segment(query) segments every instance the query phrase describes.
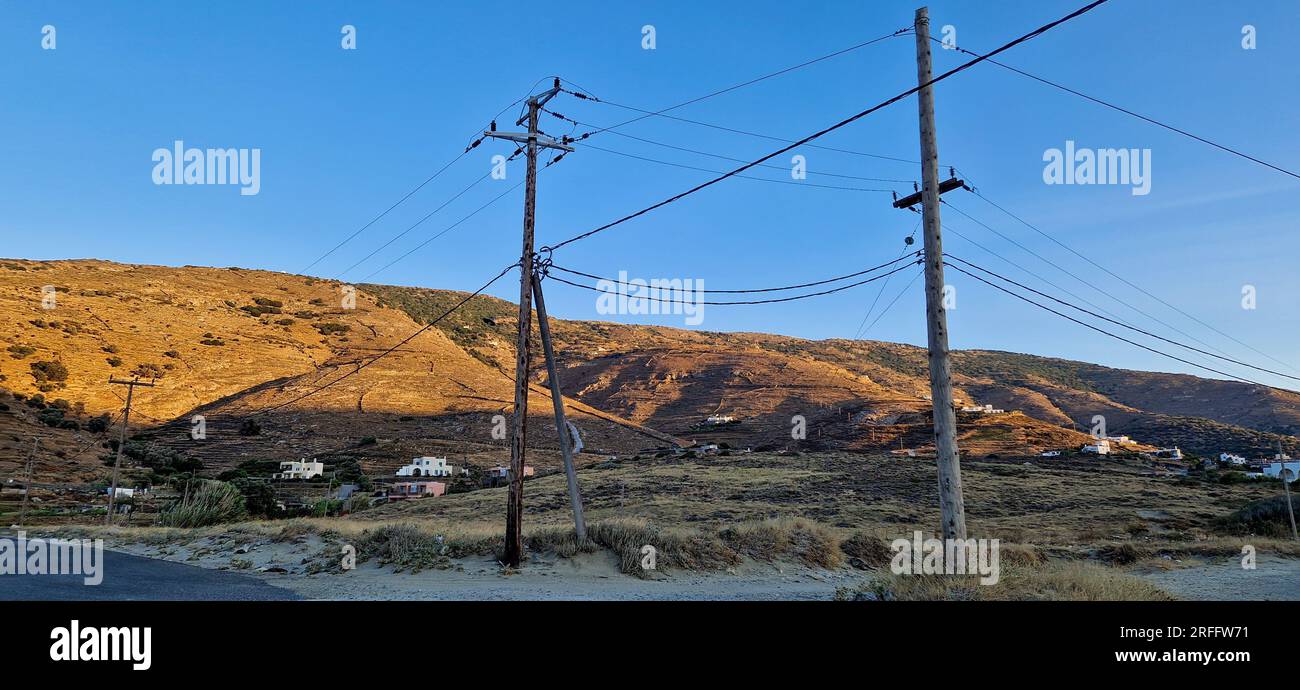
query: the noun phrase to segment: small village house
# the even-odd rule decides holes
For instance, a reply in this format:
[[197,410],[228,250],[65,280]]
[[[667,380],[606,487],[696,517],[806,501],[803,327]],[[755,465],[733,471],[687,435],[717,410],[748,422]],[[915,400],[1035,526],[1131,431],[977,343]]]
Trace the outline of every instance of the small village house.
[[1100,455],[1108,455],[1111,450],[1110,442],[1106,439],[1096,439],[1093,443],[1084,445],[1081,450],[1085,453],[1090,453]]
[[991,404],[986,404],[984,405],[972,405],[964,406],[960,408],[962,412],[986,414],[1005,414],[1005,409],[994,408]]
[[1247,465],[1247,459],[1243,456],[1233,454],[1226,452],[1222,452],[1219,457],[1219,461],[1235,465]]
[[[484,473],[482,482],[484,487],[494,487],[503,485],[509,482],[510,474],[510,468],[506,466],[496,466],[487,469]],[[524,477],[535,476],[535,471],[533,466],[525,465],[523,473]]]
[[734,417],[729,415],[718,415],[711,415],[706,419],[706,423],[710,425],[721,425],[734,423],[736,421]]
[[1300,461],[1279,461],[1265,464],[1262,469],[1262,475],[1276,479],[1282,479],[1284,475],[1287,483],[1289,484],[1295,481],[1300,475]]
[[1058,457],[1062,455],[1062,450],[1050,450],[1041,453],[1040,456],[1043,457]]
[[279,463],[280,471],[273,474],[273,479],[309,479],[323,475],[324,465],[318,461],[308,461],[304,459],[299,461],[288,461]]
[[451,477],[453,471],[445,457],[430,457],[426,456],[413,459],[411,463],[399,468],[396,472],[396,476],[405,477],[411,476],[418,477]]
[[445,494],[447,486],[445,482],[425,480],[399,481],[391,485],[388,491],[388,497],[389,501],[419,498],[437,497]]

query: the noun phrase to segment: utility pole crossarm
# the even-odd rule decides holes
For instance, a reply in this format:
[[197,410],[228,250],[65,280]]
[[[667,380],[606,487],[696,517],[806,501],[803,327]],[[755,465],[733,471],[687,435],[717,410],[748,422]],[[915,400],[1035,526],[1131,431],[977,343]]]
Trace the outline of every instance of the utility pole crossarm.
[[531,134],[524,132],[513,132],[485,131],[483,136],[502,139],[524,144],[532,143],[541,148],[559,149],[568,152],[575,151],[573,147],[563,144],[546,134]]
[[[922,202],[924,191],[917,191],[910,195],[896,199],[893,203],[893,207],[899,209],[908,208]],[[939,194],[943,194],[956,189],[969,189],[963,180],[957,178],[953,176],[939,184]]]

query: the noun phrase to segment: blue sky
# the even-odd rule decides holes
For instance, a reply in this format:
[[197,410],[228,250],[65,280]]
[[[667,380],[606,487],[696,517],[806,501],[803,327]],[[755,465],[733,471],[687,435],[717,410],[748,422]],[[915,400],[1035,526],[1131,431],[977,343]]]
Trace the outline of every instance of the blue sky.
[[[659,109],[910,25],[916,2],[760,2],[580,3],[546,5],[425,2],[309,3],[0,2],[0,211],[0,256],[41,259],[89,257],[140,263],[240,266],[298,273],[461,151],[476,131],[541,80],[557,74],[611,102]],[[1300,367],[1300,281],[1295,270],[1300,181],[988,65],[980,65],[935,87],[940,159],[958,167],[986,196],[1139,286],[1277,359]],[[1300,99],[1291,39],[1300,23],[1300,2],[1229,3],[1115,0],[1002,56],[1009,63],[1288,167],[1300,168],[1300,143],[1292,128]],[[714,290],[799,283],[858,270],[896,257],[917,216],[890,208],[890,195],[735,179],[557,252],[556,263],[600,274],[701,279]],[[905,35],[675,111],[681,117],[790,138],[804,136],[915,85],[914,40]],[[537,244],[555,243],[699,183],[709,175],[585,148],[543,172],[539,184]],[[950,314],[952,347],[1013,350],[1136,368],[1203,373],[1045,314],[950,271],[958,302]],[[370,281],[472,290],[518,256],[522,194],[519,189]],[[854,336],[879,283],[828,296],[789,304],[705,308],[704,330],[773,332],[813,338]],[[948,201],[1039,254],[1174,327],[1239,358],[1271,368],[1282,367],[1106,275],[964,191]],[[506,145],[489,141],[310,272],[332,278],[487,172]],[[1082,1],[930,3],[934,33],[951,24],[963,48],[987,50],[1082,5]],[[151,154],[179,139],[194,147],[261,148],[261,193],[243,197],[235,186],[155,186]],[[1050,288],[956,236],[958,232],[1107,310],[1164,336],[1186,338],[1095,291],[953,212],[944,213],[947,251],[1056,294]],[[1135,197],[1126,186],[1044,185],[1043,153],[1068,141],[1080,147],[1151,149],[1151,193]],[[915,99],[910,98],[819,140],[823,145],[908,159],[919,157]],[[780,147],[776,143],[652,117],[617,131],[727,156],[753,159]],[[341,279],[358,281],[517,183],[524,170],[516,161],[504,181],[488,179]],[[899,180],[916,179],[919,166],[802,147],[810,171]],[[918,280],[865,337],[924,344],[923,298]],[[553,283],[547,301],[554,315],[682,326],[682,317],[600,317],[593,294]],[[722,171],[729,163],[607,134],[589,140],[595,147]],[[551,106],[565,115],[602,126],[624,121],[630,112],[561,95]],[[911,183],[883,183],[810,175],[807,182],[910,191]],[[1294,381],[1225,364],[1224,370],[1294,389]],[[935,50],[936,73],[967,59],[954,51]],[[905,286],[910,273],[891,278],[877,311]],[[341,26],[356,26],[357,50],[341,49]],[[56,50],[41,49],[44,25],[56,27]],[[1244,285],[1255,286],[1257,309],[1241,308]],[[491,293],[513,300],[518,286],[502,280]],[[1243,50],[1241,31],[1256,27],[1257,49]],[[655,26],[656,48],[642,49],[644,25]],[[561,135],[572,126],[547,118],[543,129]],[[765,169],[754,174],[789,181],[785,171]]]

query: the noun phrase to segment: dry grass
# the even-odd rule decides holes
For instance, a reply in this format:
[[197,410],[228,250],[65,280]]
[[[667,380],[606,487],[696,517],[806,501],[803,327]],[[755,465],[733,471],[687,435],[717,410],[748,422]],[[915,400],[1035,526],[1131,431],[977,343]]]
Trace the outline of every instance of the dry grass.
[[1002,569],[1000,581],[992,585],[980,585],[978,576],[898,575],[886,572],[859,588],[839,590],[836,596],[842,600],[866,598],[887,601],[935,601],[939,600],[988,601],[1026,600],[1047,601],[1170,601],[1172,597],[1147,581],[1120,571],[1093,563],[1056,561],[1036,566],[1006,564]]

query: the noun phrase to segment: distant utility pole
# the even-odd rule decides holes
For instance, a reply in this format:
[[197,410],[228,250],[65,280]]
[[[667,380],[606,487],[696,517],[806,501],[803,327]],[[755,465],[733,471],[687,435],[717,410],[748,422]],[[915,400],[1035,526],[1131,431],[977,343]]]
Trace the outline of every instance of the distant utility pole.
[[25,475],[24,492],[20,510],[20,514],[18,524],[20,528],[24,525],[25,515],[32,488],[33,470],[33,464],[39,442],[39,437],[33,437],[33,443],[26,462]]
[[510,567],[519,567],[523,552],[522,538],[523,478],[525,462],[531,318],[532,287],[531,270],[534,253],[534,232],[537,166],[537,153],[539,148],[557,148],[569,151],[574,150],[538,132],[539,110],[561,90],[557,78],[551,90],[527,99],[528,114],[515,123],[520,126],[527,120],[528,133],[495,132],[495,122],[486,136],[510,140],[524,145],[527,159],[523,224],[523,240],[520,264],[521,273],[516,358],[514,409],[504,560]]
[[533,276],[533,295],[537,307],[539,327],[542,341],[556,422],[565,469],[569,496],[573,514],[577,539],[580,544],[586,541],[586,528],[582,500],[576,474],[573,455],[573,441],[565,415],[564,406],[557,366],[554,355],[548,317],[541,285],[541,278],[535,270]]
[[1280,464],[1280,468],[1279,475],[1282,480],[1283,485],[1286,496],[1289,519],[1294,540],[1300,541],[1300,533],[1297,533],[1297,528],[1288,481],[1285,455],[1279,439],[1277,445],[1278,452],[1277,457]]
[[122,380],[111,377],[109,383],[116,385],[125,385],[129,388],[125,406],[122,428],[113,468],[112,482],[110,487],[108,511],[106,515],[105,525],[111,525],[118,483],[120,466],[128,431],[129,415],[133,397],[133,391],[136,386],[153,387],[154,383],[146,383],[139,381],[139,377],[137,376],[131,380]]
[[931,57],[928,8],[922,6],[915,15],[918,90],[922,171],[921,201],[923,206],[925,287],[927,310],[929,368],[943,535],[945,539],[966,539],[966,533],[959,453],[956,441],[956,420],[951,382],[951,369],[944,297],[944,277],[940,214],[940,188],[932,86]]

